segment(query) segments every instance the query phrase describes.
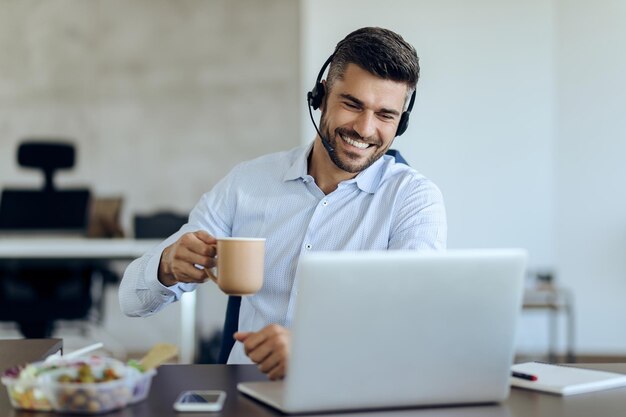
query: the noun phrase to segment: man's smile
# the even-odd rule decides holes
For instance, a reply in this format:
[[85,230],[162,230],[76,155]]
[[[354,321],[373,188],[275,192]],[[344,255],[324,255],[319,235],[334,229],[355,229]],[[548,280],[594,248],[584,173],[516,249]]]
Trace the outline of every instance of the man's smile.
[[359,149],[364,149],[369,148],[370,144],[354,140],[340,133],[339,134],[340,138],[345,142]]

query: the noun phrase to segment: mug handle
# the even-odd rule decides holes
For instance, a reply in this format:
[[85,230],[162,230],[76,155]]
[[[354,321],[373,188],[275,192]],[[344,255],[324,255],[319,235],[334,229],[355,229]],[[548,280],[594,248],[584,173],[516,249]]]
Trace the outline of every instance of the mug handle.
[[208,278],[210,279],[217,284],[218,284],[218,279],[217,277],[212,271],[213,268],[204,268],[204,271]]

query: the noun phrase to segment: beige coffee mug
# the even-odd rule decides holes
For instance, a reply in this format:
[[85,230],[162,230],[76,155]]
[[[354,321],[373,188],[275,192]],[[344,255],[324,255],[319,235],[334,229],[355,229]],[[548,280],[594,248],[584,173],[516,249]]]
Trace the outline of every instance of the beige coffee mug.
[[209,268],[205,269],[207,276],[215,282],[223,292],[229,295],[250,295],[259,291],[263,284],[265,249],[265,238],[258,238],[232,237],[234,238],[217,238],[217,249],[216,262],[217,274],[213,274]]

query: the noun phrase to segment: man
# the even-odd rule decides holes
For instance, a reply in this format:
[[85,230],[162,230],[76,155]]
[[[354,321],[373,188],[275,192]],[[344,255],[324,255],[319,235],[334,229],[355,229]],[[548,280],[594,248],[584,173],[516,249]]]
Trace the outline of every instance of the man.
[[236,343],[231,352],[228,363],[254,363],[273,380],[285,375],[289,355],[291,322],[298,289],[295,273],[300,254],[307,251],[334,250],[436,250],[445,248],[446,238],[445,210],[441,194],[435,185],[416,171],[385,154],[396,136],[405,130],[419,75],[418,58],[414,48],[393,32],[378,28],[362,28],[350,34],[338,44],[331,58],[328,79],[320,82],[326,63],[322,69],[315,88],[308,96],[310,106],[321,109],[320,129],[312,144],[285,152],[265,156],[238,165],[209,192],[204,195],[190,214],[189,222],[159,246],[127,267],[120,289],[120,305],[125,314],[133,316],[150,315],[207,280],[205,273],[199,266],[209,268],[215,266],[216,236],[266,237],[266,263],[263,287],[256,295],[242,298]]

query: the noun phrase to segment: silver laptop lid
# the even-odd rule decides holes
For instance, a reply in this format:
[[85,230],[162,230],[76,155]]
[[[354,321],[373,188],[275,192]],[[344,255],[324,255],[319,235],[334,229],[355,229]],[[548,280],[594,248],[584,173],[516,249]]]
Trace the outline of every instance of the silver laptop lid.
[[298,297],[293,327],[292,350],[282,406],[283,411],[295,412],[502,401],[508,396],[510,367],[513,359],[516,324],[521,305],[526,253],[522,250],[481,250],[422,253],[403,251],[310,253],[301,258],[298,271]]

